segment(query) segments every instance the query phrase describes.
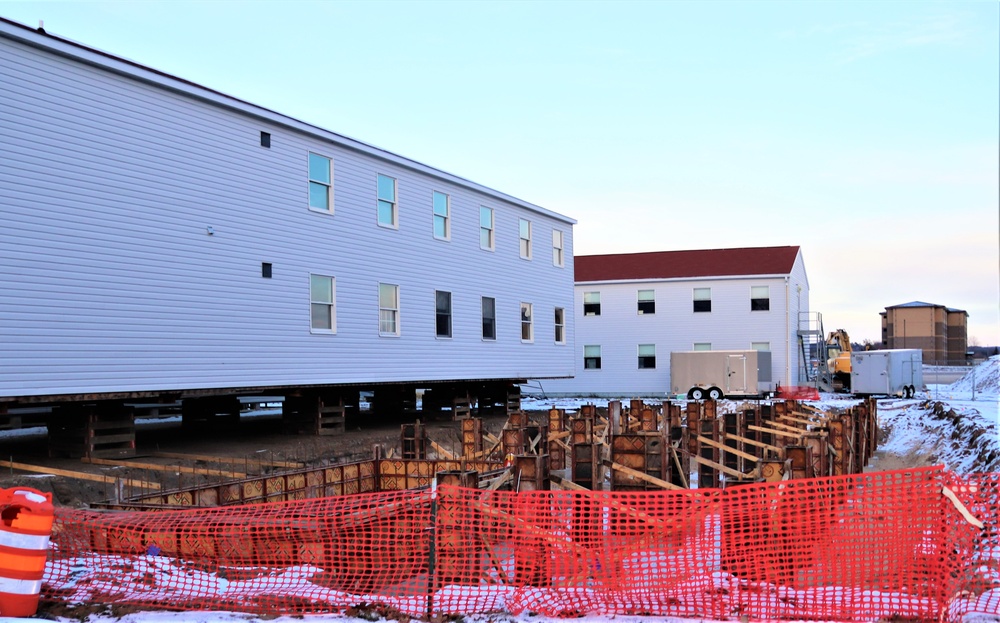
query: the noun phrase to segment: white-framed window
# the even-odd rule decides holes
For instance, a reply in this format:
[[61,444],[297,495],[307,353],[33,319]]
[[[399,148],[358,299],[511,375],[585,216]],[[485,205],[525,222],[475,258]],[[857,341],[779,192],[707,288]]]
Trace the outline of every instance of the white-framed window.
[[757,351],[770,351],[770,342],[751,342],[751,349]]
[[552,247],[553,265],[557,267],[564,267],[564,251],[563,232],[559,230],[553,230],[552,235]]
[[655,313],[655,290],[638,290],[637,297],[637,313],[640,315],[651,314]]
[[335,282],[334,277],[324,275],[310,274],[311,331],[315,333],[336,333]]
[[482,297],[482,338],[485,340],[496,340],[496,304],[495,298],[489,297]]
[[309,191],[309,208],[312,210],[333,213],[332,191],[332,158],[309,152],[308,157]]
[[601,369],[601,345],[584,345],[584,369]]
[[532,225],[530,221],[525,219],[519,219],[519,236],[520,256],[521,258],[530,260],[532,256],[532,239],[531,237]]
[[381,174],[377,174],[377,221],[380,226],[394,228],[398,228],[397,179]]
[[600,292],[584,292],[583,298],[584,302],[584,316],[597,316],[601,315],[601,303]]
[[698,342],[693,344],[693,351],[712,351],[712,344],[704,342]]
[[494,209],[482,206],[480,208],[480,243],[482,249],[493,251],[495,247],[494,224]]
[[693,288],[693,312],[712,312],[711,288]]
[[656,369],[656,359],[655,344],[639,344],[637,349],[638,359],[638,369]]
[[433,234],[434,238],[442,240],[450,240],[450,199],[449,195],[434,190],[432,195],[433,223]]
[[400,323],[399,286],[393,284],[379,283],[379,334],[385,336],[396,336],[400,335]]
[[554,307],[554,340],[556,344],[565,344],[565,309],[560,307]]
[[529,342],[533,341],[533,315],[532,304],[522,302],[520,305],[521,329],[521,338],[522,342]]
[[435,291],[436,319],[436,337],[452,337],[452,296],[450,292],[442,291]]
[[751,311],[767,311],[770,309],[769,286],[751,286],[751,294],[750,307]]

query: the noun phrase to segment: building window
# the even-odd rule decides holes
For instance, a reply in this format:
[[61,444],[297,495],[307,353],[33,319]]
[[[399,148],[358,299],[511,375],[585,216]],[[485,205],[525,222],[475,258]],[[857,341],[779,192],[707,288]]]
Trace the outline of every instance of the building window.
[[433,234],[436,239],[446,240],[450,240],[450,200],[449,195],[435,191],[433,193]]
[[584,369],[601,369],[601,345],[586,345],[584,348]]
[[558,344],[565,344],[565,309],[557,306],[554,310],[554,341]]
[[391,284],[379,283],[379,335],[395,336],[400,334],[399,317],[399,286]]
[[552,235],[552,245],[553,265],[557,267],[564,267],[564,253],[563,232],[559,230],[553,230]]
[[765,311],[769,310],[769,286],[751,286],[751,311]]
[[332,159],[309,152],[308,162],[309,176],[309,205],[310,209],[327,212],[332,212],[332,199],[331,195],[332,183]]
[[693,351],[711,351],[712,347],[711,343],[693,343]]
[[378,173],[377,178],[377,221],[380,226],[390,227],[394,228],[398,227],[397,192],[397,185],[395,179]]
[[638,347],[638,369],[655,369],[656,365],[655,344],[640,344]]
[[496,308],[495,299],[490,297],[482,297],[482,336],[484,340],[496,340]]
[[757,351],[770,351],[770,342],[751,342],[751,349]]
[[452,301],[450,292],[440,291],[435,291],[436,305],[436,337],[452,337]]
[[637,313],[641,315],[655,313],[655,290],[638,290]]
[[521,259],[531,259],[532,255],[531,228],[531,222],[525,219],[519,219],[519,233],[520,255]]
[[332,333],[336,332],[335,299],[335,281],[333,277],[311,274],[310,279],[311,325],[311,330],[315,332]]
[[584,316],[597,316],[601,315],[601,309],[600,292],[584,292]]
[[711,312],[711,288],[694,288],[693,293],[693,312]]
[[532,303],[522,303],[521,304],[521,340],[524,342],[529,342],[533,341],[533,326]]
[[494,250],[494,209],[480,206],[480,238],[481,248],[485,250]]

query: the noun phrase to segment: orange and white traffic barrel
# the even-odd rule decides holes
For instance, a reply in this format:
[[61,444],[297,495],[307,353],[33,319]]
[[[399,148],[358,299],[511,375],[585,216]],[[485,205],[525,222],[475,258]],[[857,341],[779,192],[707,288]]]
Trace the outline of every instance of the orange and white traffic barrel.
[[26,617],[36,614],[54,517],[51,495],[27,488],[0,489],[0,617]]

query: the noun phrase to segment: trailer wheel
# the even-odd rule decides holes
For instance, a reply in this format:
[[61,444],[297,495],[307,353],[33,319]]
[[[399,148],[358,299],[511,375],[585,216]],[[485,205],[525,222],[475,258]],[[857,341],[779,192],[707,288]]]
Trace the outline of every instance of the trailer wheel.
[[716,387],[713,387],[708,390],[708,397],[713,400],[721,400],[724,396],[722,390]]
[[911,399],[915,398],[915,386],[911,385],[907,387],[907,397]]
[[705,391],[701,388],[696,387],[690,389],[688,393],[688,398],[694,400],[703,400],[705,396]]

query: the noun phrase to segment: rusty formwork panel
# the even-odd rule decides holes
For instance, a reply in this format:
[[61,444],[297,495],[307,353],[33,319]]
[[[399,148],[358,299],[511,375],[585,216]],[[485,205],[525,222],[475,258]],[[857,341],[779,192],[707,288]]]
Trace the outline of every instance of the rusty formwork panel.
[[[724,445],[735,450],[740,451],[744,450],[743,445],[739,440],[729,436],[738,436],[742,426],[742,411],[735,411],[723,414],[722,419],[722,424],[723,440]],[[741,472],[749,471],[744,465],[744,458],[730,452],[722,452],[722,463],[729,468]]]
[[658,414],[652,405],[642,404],[638,414],[639,422],[639,431],[644,432],[657,432],[659,429]]
[[478,488],[479,478],[479,472],[475,470],[450,469],[438,471],[435,475],[435,479],[438,485],[446,485],[467,488]]
[[134,411],[120,401],[102,401],[94,403],[73,403],[58,407],[52,413],[48,422],[48,450],[50,456],[61,456],[95,458],[127,458],[136,456]]
[[572,473],[571,477],[573,483],[591,490],[600,491],[603,478],[603,467],[600,454],[602,446],[592,442],[572,444],[571,469]]
[[785,453],[791,469],[791,479],[814,478],[813,465],[812,448],[807,445],[790,445],[785,447]]
[[596,405],[592,404],[581,405],[579,412],[579,417],[585,419],[596,420],[598,416],[598,411]]
[[761,469],[761,480],[765,482],[778,482],[785,479],[786,472],[790,475],[790,466],[786,465],[786,460],[781,458],[766,458],[761,461],[760,467]]
[[826,427],[807,432],[803,436],[803,443],[810,448],[812,464],[812,472],[814,477],[828,476],[830,467],[829,454],[827,447],[828,441]]
[[843,475],[849,473],[849,465],[851,464],[849,454],[849,441],[846,437],[845,433],[844,418],[838,416],[828,420],[827,424],[829,431],[828,441],[832,450],[831,463],[831,475]]
[[483,422],[481,418],[474,418],[471,417],[461,420],[461,431],[462,457],[470,457],[484,452],[483,426]]
[[508,457],[521,455],[527,453],[528,442],[527,437],[528,437],[526,428],[506,428],[501,431],[501,447],[503,456]]
[[570,445],[579,444],[585,444],[592,443],[594,439],[594,420],[587,418],[574,418],[570,420],[570,429],[571,433],[570,440]]
[[549,410],[548,419],[548,428],[550,435],[550,439],[548,443],[547,451],[549,455],[549,466],[550,470],[561,470],[566,468],[566,443],[565,438],[555,439],[551,439],[551,437],[566,431],[566,415],[564,410],[554,408]]
[[[721,436],[721,424],[716,416],[714,400],[707,400],[701,403],[701,418],[697,422],[697,430],[699,435],[718,443]],[[698,468],[699,488],[718,488],[720,483],[718,470],[708,465],[700,463]],[[698,448],[696,456],[716,464],[720,463],[720,450],[712,445],[701,443],[695,439]]]
[[537,491],[550,489],[549,470],[549,457],[544,454],[519,455],[514,458],[513,470],[514,486],[515,491]]
[[428,456],[426,451],[427,445],[426,432],[422,422],[418,421],[401,425],[400,441],[401,455],[403,459],[409,459],[424,460]]
[[[654,432],[638,432],[612,436],[610,445],[612,462],[664,481],[668,480],[669,450],[662,435]],[[662,490],[661,486],[613,469],[611,473],[611,491],[633,491]]]
[[504,428],[519,429],[531,425],[527,413],[519,410],[518,411],[512,412],[508,414],[508,418]]
[[629,430],[629,414],[627,410],[624,410],[620,401],[615,400],[608,403],[607,412],[607,417],[611,435],[616,435]]

